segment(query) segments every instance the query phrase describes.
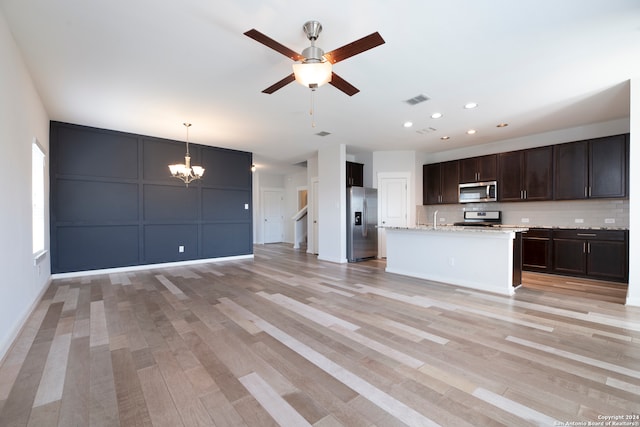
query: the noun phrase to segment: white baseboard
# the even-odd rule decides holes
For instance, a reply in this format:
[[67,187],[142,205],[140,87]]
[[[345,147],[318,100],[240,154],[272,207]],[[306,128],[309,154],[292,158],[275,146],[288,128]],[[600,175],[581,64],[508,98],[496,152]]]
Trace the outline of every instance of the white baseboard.
[[627,297],[625,305],[630,306],[640,307],[640,298],[631,298]]
[[16,324],[11,333],[4,342],[0,344],[0,366],[4,363],[6,357],[20,334],[24,328],[29,318],[33,313],[41,301],[43,296],[51,284],[52,278],[50,277],[30,306]]

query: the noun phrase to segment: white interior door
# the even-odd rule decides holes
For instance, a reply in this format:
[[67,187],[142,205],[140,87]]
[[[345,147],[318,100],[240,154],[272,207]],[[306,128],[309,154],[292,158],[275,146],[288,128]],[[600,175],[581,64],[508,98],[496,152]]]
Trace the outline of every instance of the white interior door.
[[284,193],[280,190],[264,190],[262,199],[263,201],[263,216],[264,220],[263,227],[263,243],[278,243],[283,241],[284,219]]
[[[378,180],[379,226],[384,227],[406,227],[408,223],[408,185],[409,177],[404,175],[396,176],[385,176],[381,174]],[[378,238],[379,245],[378,252],[380,258],[386,258],[386,235],[384,229],[379,229]]]

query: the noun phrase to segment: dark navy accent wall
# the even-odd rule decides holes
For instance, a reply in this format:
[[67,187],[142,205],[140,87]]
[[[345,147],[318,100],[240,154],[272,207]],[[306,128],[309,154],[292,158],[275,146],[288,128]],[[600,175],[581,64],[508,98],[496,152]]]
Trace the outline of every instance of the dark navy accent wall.
[[[59,273],[179,261],[252,254],[252,194],[251,153],[206,146],[190,143],[192,163],[206,168],[203,180],[192,182],[187,189],[183,182],[170,176],[168,164],[184,162],[185,141],[175,141],[52,121],[50,129],[50,185],[51,251],[52,273]],[[179,246],[184,246],[184,253],[178,251]]]

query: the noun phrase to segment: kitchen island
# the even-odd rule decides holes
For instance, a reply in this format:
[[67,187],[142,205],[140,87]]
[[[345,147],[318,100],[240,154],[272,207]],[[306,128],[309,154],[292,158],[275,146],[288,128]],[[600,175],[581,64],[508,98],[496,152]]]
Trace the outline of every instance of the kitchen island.
[[520,278],[522,258],[521,232],[527,231],[527,228],[501,227],[442,226],[432,227],[424,226],[412,228],[386,227],[387,262],[386,271],[393,273],[507,295],[513,295],[515,286],[520,285]]

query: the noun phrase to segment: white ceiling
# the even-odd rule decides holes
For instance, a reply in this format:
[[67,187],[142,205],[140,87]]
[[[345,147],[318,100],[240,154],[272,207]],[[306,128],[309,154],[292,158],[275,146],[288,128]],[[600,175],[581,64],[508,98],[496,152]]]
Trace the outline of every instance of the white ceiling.
[[[218,0],[0,0],[0,7],[29,68],[51,119],[61,121],[174,139],[185,140],[184,121],[191,121],[191,142],[254,152],[255,163],[277,173],[305,160],[325,144],[345,143],[349,151],[408,150],[436,152],[630,116],[628,79],[640,76],[640,0],[327,0],[307,1],[255,0],[222,1]],[[351,98],[328,84],[315,93],[315,124],[312,128],[310,90],[294,82],[269,96],[261,91],[291,73],[291,60],[242,34],[253,27],[297,52],[310,45],[301,28],[307,20],[319,20],[324,28],[316,44],[328,52],[378,30],[387,43],[334,65],[334,71],[362,91]],[[429,100],[412,107],[403,101],[423,93]],[[463,105],[472,100],[480,105],[474,110],[464,110]],[[429,118],[436,111],[445,115],[439,120]],[[403,128],[404,121],[413,121],[413,128]],[[471,128],[478,130],[474,136],[465,134]],[[445,134],[451,137],[446,143],[439,138]],[[496,128],[503,121],[510,126]],[[329,136],[315,135],[324,130]]]

